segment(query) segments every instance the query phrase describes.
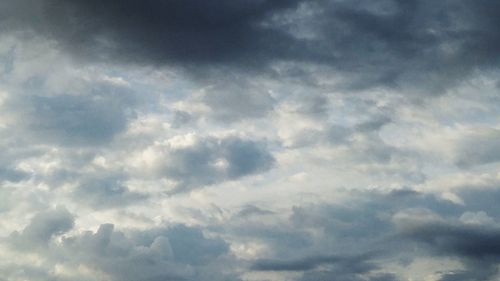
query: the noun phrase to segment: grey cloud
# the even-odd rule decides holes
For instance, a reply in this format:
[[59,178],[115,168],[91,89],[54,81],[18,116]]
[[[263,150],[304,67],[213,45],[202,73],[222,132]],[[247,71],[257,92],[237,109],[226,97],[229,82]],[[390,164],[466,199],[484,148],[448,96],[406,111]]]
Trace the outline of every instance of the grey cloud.
[[[19,279],[23,280],[48,281],[71,281],[63,277],[59,277],[49,272],[44,268],[40,268],[33,265],[25,265],[21,267],[18,265],[7,265],[9,266],[4,266],[0,268],[4,275],[6,279],[0,279],[3,281],[7,281]],[[78,281],[84,281],[81,279],[72,279]]]
[[[498,258],[496,243],[497,229],[483,224],[464,224],[460,221],[467,210],[477,210],[472,204],[459,205],[439,199],[432,195],[416,192],[410,189],[399,189],[388,192],[367,191],[361,192],[350,192],[350,196],[338,204],[320,204],[295,207],[288,221],[279,223],[257,222],[247,225],[236,216],[232,228],[224,228],[236,237],[264,242],[269,248],[267,254],[251,262],[250,269],[260,271],[295,271],[304,273],[300,280],[338,279],[343,280],[400,280],[397,275],[387,270],[387,265],[395,261],[404,267],[415,258],[446,257],[463,261],[467,267],[463,272],[457,269],[453,272],[441,273],[442,278],[451,278],[452,273],[457,278],[461,275],[477,280],[497,272],[491,267]],[[423,245],[429,247],[417,247]]]
[[468,210],[472,212],[478,212],[483,211],[490,214],[494,217],[498,217],[500,214],[500,207],[496,203],[500,198],[500,191],[497,184],[493,184],[492,186],[475,187],[469,186],[464,186],[459,188],[456,193],[463,201],[466,205]]
[[[204,274],[217,274],[218,269],[217,258],[226,254],[228,249],[225,241],[215,238],[206,238],[199,229],[187,227],[181,225],[163,229],[152,229],[141,231],[125,232],[115,231],[113,225],[102,225],[96,233],[87,232],[80,236],[66,238],[61,246],[63,255],[61,258],[69,258],[70,253],[79,253],[70,259],[71,262],[83,264],[104,271],[114,280],[195,280]],[[217,278],[224,280],[220,273]]]
[[30,174],[26,172],[11,168],[0,168],[0,181],[3,180],[13,182],[18,182],[29,178]]
[[305,138],[312,133],[311,142],[329,142],[335,144],[348,144],[353,142],[353,136],[358,135],[365,135],[370,138],[375,138],[385,126],[391,124],[396,117],[393,109],[381,102],[384,98],[380,99],[369,95],[338,95],[334,93],[305,93],[299,92],[298,98],[294,103],[291,112],[298,117],[310,119],[315,123],[315,128],[308,132],[301,135]]
[[[326,280],[340,280],[344,281],[367,280],[372,281],[381,280],[386,281],[399,280],[394,274],[386,273],[372,273],[377,267],[369,261],[369,257],[365,256],[353,257],[319,256],[300,260],[292,261],[281,261],[265,260],[257,261],[251,269],[265,271],[306,271],[302,277],[297,280],[301,281]],[[327,269],[313,270],[320,266],[329,268]]]
[[442,281],[472,281],[489,280],[499,272],[493,266],[489,266],[485,268],[479,264],[475,269],[463,270],[459,270],[443,274],[439,280]]
[[438,254],[449,255],[455,255],[461,257],[480,260],[486,260],[490,258],[498,259],[500,255],[500,239],[498,238],[500,230],[495,227],[472,224],[458,224],[438,221],[434,222],[428,222],[418,223],[402,228],[402,235],[412,239],[429,245],[431,250]]
[[357,131],[369,133],[372,132],[377,132],[386,125],[391,123],[392,120],[387,116],[381,115],[383,116],[374,116],[369,120],[356,125],[355,128]]
[[188,189],[201,187],[205,185],[209,185],[228,180],[234,180],[246,176],[266,172],[272,167],[275,161],[273,157],[266,147],[266,143],[233,137],[228,137],[219,140],[211,138],[197,140],[194,144],[186,147],[170,149],[162,157],[161,163],[158,169],[160,176],[164,176],[179,181],[179,185],[175,191],[180,191]]
[[189,63],[204,64],[217,62],[226,63],[236,61],[243,61],[250,64],[264,60],[272,54],[279,54],[280,46],[293,41],[286,33],[262,26],[261,22],[276,11],[294,7],[297,1],[261,1],[255,2],[237,1],[224,1],[214,4],[196,0],[167,2],[147,1],[138,2],[132,1],[119,1],[102,3],[98,1],[67,1],[49,0],[43,2],[42,7],[45,17],[42,16],[45,24],[40,29],[59,41],[66,48],[85,56],[117,59],[134,62],[163,63]]
[[289,258],[301,258],[301,254],[312,246],[315,242],[314,237],[303,228],[292,226],[287,223],[272,221],[272,224],[265,223],[262,218],[250,224],[247,218],[235,216],[236,220],[224,227],[224,231],[232,234],[232,236],[245,241],[257,241],[261,244],[266,245],[269,251],[269,255],[259,257],[260,260],[275,260]]
[[247,175],[263,172],[269,170],[274,163],[274,159],[263,143],[256,142],[234,138],[229,138],[222,141],[221,144],[224,150],[225,159],[228,161],[229,166],[227,170],[227,176],[231,179],[235,179]]
[[0,213],[4,212],[9,210],[13,204],[12,205],[11,196],[11,192],[2,188],[1,190],[0,188]]
[[214,118],[221,121],[226,122],[235,121],[247,118],[253,118],[264,117],[273,110],[275,101],[264,87],[253,85],[241,78],[236,78],[235,81],[231,81],[222,85],[218,85],[207,90],[202,99],[204,104],[211,108]]
[[[466,1],[442,1],[438,3],[434,1],[386,1],[374,3],[370,1],[324,1],[324,6],[320,6],[325,20],[319,23],[327,38],[324,42],[337,47],[333,49],[336,54],[336,64],[340,65],[350,73],[361,72],[354,81],[350,81],[348,86],[354,88],[370,87],[372,85],[417,85],[423,91],[421,82],[425,82],[427,91],[434,92],[453,83],[457,79],[470,73],[475,67],[489,65],[492,57],[496,57],[490,47],[499,45],[498,34],[493,28],[497,18],[492,11],[497,8],[497,4],[491,1],[481,1],[473,4]],[[324,52],[328,52],[327,45],[323,43]],[[475,49],[479,45],[489,47]],[[464,60],[464,54],[470,55]]]
[[3,69],[2,72],[3,75],[9,73],[13,70],[14,66],[14,58],[15,48],[13,47],[11,47],[9,51],[7,53],[0,55],[0,65],[3,65]]
[[170,239],[173,253],[176,259],[181,262],[191,264],[203,264],[208,262],[213,258],[228,252],[229,249],[227,243],[221,239],[205,239],[200,229],[191,228],[180,225],[168,230],[167,234]]
[[[437,275],[443,280],[493,280],[498,274],[500,248],[498,223],[500,192],[496,190],[500,135],[496,127],[495,94],[490,88],[498,69],[500,42],[500,4],[492,0],[379,0],[219,0],[143,0],[0,0],[0,75],[0,151],[0,212],[2,233],[12,233],[0,240],[0,249],[8,248],[0,258],[0,274],[5,280],[64,281],[133,281],[198,280],[231,281],[249,278],[244,274],[275,275],[296,280],[386,281],[400,279],[391,269]],[[65,200],[76,212],[83,208],[81,221],[61,207],[36,214],[25,228],[12,232],[17,217]],[[442,161],[422,147],[428,144],[441,145],[463,128],[472,129],[456,138],[456,146],[450,148],[453,163]],[[455,261],[464,267],[434,272],[425,265],[429,261]],[[415,183],[420,191],[435,187],[440,196],[407,188],[390,191],[374,190]],[[189,225],[154,226],[163,218],[172,221],[189,221]],[[448,189],[440,186],[458,184],[467,176],[474,185]],[[191,194],[176,194],[220,183],[221,187]],[[103,224],[94,232],[79,228],[108,221],[124,225]],[[355,187],[369,185],[370,191],[344,191]],[[270,143],[285,143],[276,150]],[[245,193],[230,188],[239,185]]]
[[262,216],[275,214],[275,212],[268,210],[262,209],[254,205],[245,205],[236,215],[236,216],[241,217]]
[[[428,254],[440,257],[449,257],[462,261],[465,268],[443,273],[440,280],[494,280],[498,274],[497,264],[500,257],[498,233],[500,230],[495,219],[499,215],[499,210],[494,203],[499,194],[494,188],[486,187],[472,189],[468,187],[463,187],[457,190],[457,195],[464,199],[463,206],[458,205],[445,207],[445,202],[436,202],[431,205],[427,205],[427,210],[431,210],[440,216],[436,218],[427,218],[416,215],[405,221],[396,222],[400,236],[407,242],[425,246]],[[479,214],[489,220],[480,220]],[[466,213],[471,219],[466,221]],[[494,216],[491,219],[488,215]]]
[[307,116],[311,116],[320,119],[328,117],[329,101],[326,95],[314,95],[312,92],[311,94],[303,96],[298,109],[297,110],[298,113],[303,114]]
[[[367,142],[368,139],[371,143],[372,147],[367,147],[367,149],[372,149],[375,155],[378,148],[382,153],[382,149],[389,153],[394,149],[382,142],[379,136],[379,132],[383,127],[391,122],[391,119],[387,116],[373,113],[368,115],[367,120],[360,121],[350,126],[343,125],[323,120],[323,128],[319,129],[307,129],[297,136],[296,140],[294,140],[294,146],[300,147],[320,143],[351,146],[354,150],[359,149],[363,149],[363,141]],[[325,115],[323,111],[318,111],[316,116]],[[356,140],[355,136],[363,136],[362,140]],[[300,112],[309,115],[313,113],[312,112],[305,112]],[[303,110],[302,107],[299,112]],[[367,156],[371,154],[368,152]]]
[[193,115],[185,111],[179,110],[175,110],[173,113],[172,124],[171,124],[173,128],[180,128],[188,124],[196,119]]
[[362,272],[366,272],[374,268],[365,262],[366,257],[350,257],[328,256],[316,256],[297,260],[286,261],[278,260],[257,260],[252,266],[252,270],[265,271],[304,271],[311,270],[323,265],[335,265],[345,269],[349,268],[357,270],[351,270],[354,272],[358,271]]
[[72,229],[74,225],[74,216],[61,206],[56,209],[47,211],[36,214],[31,220],[28,226],[20,233],[13,233],[11,237],[13,245],[17,248],[22,248],[31,249],[31,246],[37,247],[42,246],[46,246],[54,236],[60,235]]
[[108,141],[116,134],[121,131],[126,127],[126,120],[122,111],[107,104],[100,104],[86,98],[70,96],[62,96],[64,97],[44,98],[37,98],[34,102],[35,113],[30,123],[30,129],[40,134],[43,138],[48,138],[54,141],[62,140],[62,142],[68,144],[75,143],[86,143],[93,144]]
[[496,27],[498,22],[498,4],[493,1],[484,0],[474,3],[467,1],[383,1],[375,3],[363,0],[353,1],[320,0],[312,1],[220,1],[216,4],[193,0],[168,2],[146,1],[110,1],[106,2],[45,0],[39,3],[24,0],[25,5],[35,7],[28,11],[20,8],[16,0],[4,4],[10,26],[29,26],[58,41],[60,45],[84,58],[103,59],[152,64],[174,64],[196,71],[202,66],[228,66],[243,69],[262,68],[279,61],[304,62],[326,65],[348,77],[345,88],[361,89],[376,85],[395,87],[408,85],[421,87],[423,82],[427,85],[420,92],[437,93],[468,75],[476,68],[495,68],[499,58],[495,50],[500,46],[500,36]]
[[493,163],[500,161],[500,130],[489,128],[483,128],[466,135],[459,142],[456,148],[456,153],[457,155],[455,160],[457,165],[461,167],[466,168],[478,165]]
[[0,160],[0,182],[7,183],[18,183],[29,180],[33,175],[32,171],[27,170],[20,167],[20,164],[30,158],[40,156],[44,150],[36,147],[27,147],[25,138],[16,138],[16,135],[12,133],[9,129],[1,130],[0,128],[0,137],[2,140],[0,143],[0,148],[2,151],[2,156]]
[[14,270],[4,270],[7,278],[15,278],[15,272],[24,271],[24,277],[31,276],[29,271],[41,273],[33,276],[29,280],[81,280],[69,278],[74,275],[76,278],[81,273],[76,270],[69,275],[56,273],[53,267],[57,264],[70,268],[77,268],[82,266],[91,269],[84,275],[80,276],[82,280],[100,280],[104,273],[110,280],[122,280],[127,281],[146,280],[150,281],[163,280],[199,280],[208,276],[214,280],[239,280],[236,276],[223,268],[229,248],[227,243],[219,238],[207,238],[199,228],[180,225],[173,225],[169,227],[140,230],[119,231],[111,224],[102,224],[96,232],[89,231],[67,235],[55,241],[54,237],[67,231],[73,226],[72,216],[65,209],[59,209],[41,213],[35,216],[30,225],[25,228],[21,234],[14,233],[11,237],[20,243],[29,243],[33,242],[46,244],[51,241],[51,246],[43,249],[31,247],[22,248],[20,244],[16,244],[15,250],[21,250],[38,254],[43,263],[36,265],[23,264],[11,265]]
[[388,273],[380,273],[378,274],[374,274],[371,276],[370,276],[368,280],[373,281],[397,281],[402,279],[398,278],[396,274]]
[[11,127],[21,129],[28,135],[40,142],[71,146],[101,145],[110,142],[118,134],[127,129],[128,121],[135,116],[131,106],[136,103],[132,94],[129,89],[105,84],[99,85],[85,85],[83,93],[78,92],[70,94],[54,95],[46,95],[30,94],[36,90],[26,89],[27,95],[10,96],[6,106],[16,117],[16,123]]
[[276,272],[285,271],[295,271],[304,272],[303,276],[297,280],[303,281],[310,280],[322,280],[326,279],[345,280],[398,280],[395,274],[387,273],[374,273],[379,267],[375,262],[376,259],[374,254],[365,254],[357,256],[342,255],[336,256],[312,256],[295,260],[271,260],[267,259],[255,261],[251,267],[252,270],[261,271],[272,271]]
[[500,241],[499,237],[500,231],[497,227],[471,224],[466,225],[446,222],[430,222],[417,225],[404,229],[402,235],[405,237],[428,246],[429,250],[439,256],[448,256],[462,259],[466,266],[465,270],[444,274],[440,280],[495,280],[494,278],[498,273],[496,266],[500,257]]
[[298,280],[301,281],[329,280],[355,281],[395,281],[400,280],[395,274],[387,273],[375,273],[367,275],[362,274],[364,271],[358,272],[346,272],[341,269],[337,270],[327,270],[307,272]]
[[[266,246],[266,252],[258,255],[256,259],[248,261],[248,269],[261,272],[303,272],[296,280],[304,281],[335,278],[339,280],[399,280],[398,276],[388,270],[387,265],[397,262],[404,268],[415,258],[433,257],[437,258],[446,257],[462,261],[466,268],[434,273],[440,275],[442,280],[490,280],[497,272],[494,266],[498,261],[500,253],[499,227],[478,223],[461,223],[464,212],[475,208],[470,202],[460,205],[447,202],[428,194],[419,193],[407,188],[388,192],[367,191],[363,192],[350,192],[346,200],[338,204],[318,204],[295,207],[288,219],[280,220],[276,212],[265,212],[266,220],[262,219],[262,210],[249,207],[251,213],[260,216],[258,221],[250,223],[248,215],[235,214],[229,221],[204,228],[175,225],[167,227],[117,231],[112,224],[101,225],[98,231],[75,234],[66,234],[59,239],[53,239],[72,228],[72,216],[62,209],[42,213],[35,216],[30,224],[20,233],[11,235],[10,240],[33,245],[46,245],[50,242],[50,247],[40,252],[51,264],[59,262],[69,266],[83,265],[107,274],[114,280],[186,280],[197,280],[207,274],[215,280],[239,280],[234,270],[225,270],[229,264],[238,268],[245,265],[230,255],[230,245],[216,235],[221,234],[233,241],[257,242]],[[17,248],[24,251],[34,251],[37,247]],[[213,236],[208,237],[203,233],[208,229]]]
[[72,195],[77,201],[85,203],[97,209],[118,207],[144,201],[148,196],[145,194],[130,191],[124,182],[123,176],[110,174],[112,175],[98,175],[87,177],[84,176],[78,184],[78,185],[72,193]]
[[270,90],[264,83],[258,80],[254,81],[242,75],[236,74],[227,74],[218,78],[214,81],[208,79],[209,86],[203,88],[191,98],[184,103],[184,108],[175,109],[172,123],[175,128],[192,124],[193,121],[214,121],[218,124],[232,124],[241,121],[266,117],[273,112],[274,107],[277,102],[271,95]]

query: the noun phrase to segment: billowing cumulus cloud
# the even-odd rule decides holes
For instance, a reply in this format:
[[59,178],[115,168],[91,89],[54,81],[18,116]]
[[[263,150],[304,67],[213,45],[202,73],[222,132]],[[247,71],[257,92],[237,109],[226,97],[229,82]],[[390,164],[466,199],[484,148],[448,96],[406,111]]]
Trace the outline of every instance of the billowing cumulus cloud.
[[190,0],[3,0],[0,5],[0,281],[168,281],[172,280],[251,281],[402,281],[499,280],[500,252],[500,191],[500,155],[499,4],[492,0],[374,0],[226,0],[212,1]]
[[[206,238],[200,229],[181,225],[174,225],[170,227],[128,232],[116,231],[113,224],[101,224],[96,231],[87,231],[73,235],[60,236],[73,228],[73,216],[64,209],[60,209],[50,210],[36,215],[20,234],[16,232],[12,236],[12,247],[18,249],[38,255],[43,262],[40,266],[25,264],[11,265],[21,272],[20,277],[35,280],[47,280],[44,276],[36,275],[31,276],[30,271],[47,271],[48,279],[65,280],[84,280],[102,280],[102,278],[109,280],[196,280],[206,274],[222,280],[231,277],[218,272],[224,264],[224,257],[228,251],[228,246],[223,240],[214,238]],[[47,246],[49,242],[50,247],[40,249],[28,247],[32,245]],[[53,271],[63,271],[61,276]],[[23,244],[28,248],[21,248]]]

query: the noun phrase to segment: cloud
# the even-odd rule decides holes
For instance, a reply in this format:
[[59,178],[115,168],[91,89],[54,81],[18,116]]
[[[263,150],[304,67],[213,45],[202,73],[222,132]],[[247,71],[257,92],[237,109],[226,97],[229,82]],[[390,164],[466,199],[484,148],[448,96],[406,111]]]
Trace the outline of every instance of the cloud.
[[498,58],[495,51],[500,44],[500,36],[496,28],[498,4],[485,0],[473,4],[467,1],[384,1],[377,3],[362,0],[353,2],[330,0],[300,1],[220,1],[216,4],[196,0],[167,2],[147,1],[112,1],[105,3],[75,0],[71,1],[47,0],[40,2],[25,0],[24,10],[17,1],[4,2],[5,20],[11,28],[25,26],[55,40],[65,49],[85,60],[105,60],[158,65],[164,64],[175,65],[196,72],[203,68],[264,69],[280,62],[323,64],[346,77],[344,89],[365,89],[371,86],[395,87],[409,85],[416,89],[425,82],[425,89],[419,89],[420,93],[437,94],[472,73],[474,69],[495,67]]
[[404,235],[415,240],[429,245],[437,254],[456,255],[468,258],[476,259],[493,258],[497,258],[500,252],[499,242],[497,238],[499,232],[495,228],[485,227],[470,224],[462,225],[456,225],[448,223],[430,222],[413,227],[407,230],[403,230]]
[[373,274],[370,276],[366,276],[362,277],[354,275],[348,275],[341,271],[320,271],[318,272],[310,272],[305,274],[299,281],[311,281],[320,279],[339,278],[343,278],[340,280],[353,281],[360,281],[364,280],[375,281],[395,281],[400,280],[393,274],[387,273],[377,274]]
[[[299,260],[289,261],[263,260],[257,261],[252,267],[253,270],[268,271],[306,271],[302,277],[297,280],[302,281],[328,279],[334,278],[342,280],[368,280],[372,281],[379,280],[399,280],[394,274],[386,273],[380,273],[376,274],[369,273],[378,267],[369,262],[369,255],[365,256],[352,257],[342,256],[323,256],[311,257]],[[321,266],[330,269],[314,270]]]
[[275,213],[273,212],[268,210],[262,209],[254,205],[245,205],[237,214],[237,216],[242,217],[260,216],[271,215]]
[[[149,280],[195,280],[207,274],[218,280],[237,279],[237,269],[247,264],[249,272],[281,274],[288,272],[298,273],[292,280],[313,280],[336,277],[345,280],[404,280],[401,271],[411,271],[418,266],[418,260],[423,258],[459,260],[464,267],[446,267],[439,271],[422,271],[428,276],[434,274],[442,280],[490,280],[498,273],[495,268],[500,252],[497,248],[498,224],[490,219],[485,223],[476,218],[485,217],[490,210],[473,215],[467,205],[456,205],[432,196],[409,190],[394,190],[389,192],[348,192],[344,203],[307,205],[293,208],[288,216],[273,212],[254,211],[251,217],[237,212],[229,220],[216,222],[206,227],[172,224],[162,227],[116,230],[113,224],[102,224],[97,231],[75,231],[73,215],[63,208],[37,213],[23,231],[11,234],[9,240],[14,250],[19,253],[29,253],[35,250],[45,262],[43,268],[36,267],[32,270],[51,273],[51,267],[56,265],[70,269],[75,278],[98,278],[105,275],[112,280],[135,280],[140,277]],[[234,250],[241,245],[260,245],[266,250],[245,261],[239,260]],[[227,270],[228,263],[237,267],[233,270]],[[76,270],[87,267],[86,271]]]
[[405,227],[402,232],[403,236],[416,242],[426,245],[431,252],[439,256],[449,256],[461,259],[465,262],[466,269],[444,274],[440,280],[493,280],[498,273],[497,265],[500,255],[500,242],[498,238],[499,230],[497,226],[493,226],[480,224],[466,224],[454,223],[443,221],[427,222],[420,222],[409,227]]
[[352,269],[356,268],[358,270],[353,270],[354,272],[359,270],[365,272],[371,270],[373,266],[370,266],[364,262],[365,257],[357,257],[351,258],[347,257],[327,256],[318,256],[314,257],[310,257],[298,260],[287,261],[273,260],[258,260],[252,265],[252,269],[262,271],[302,271],[311,270],[316,268],[322,265],[334,264],[338,264],[338,266],[344,268],[344,270],[348,271],[348,267]]
[[63,234],[72,229],[74,225],[74,216],[61,206],[53,210],[49,210],[36,214],[31,220],[28,226],[25,227],[21,233],[14,232],[11,237],[13,244],[17,248],[25,248],[28,250],[32,249],[31,246],[38,247],[48,246],[47,245],[53,237]]
[[198,90],[191,96],[174,104],[175,116],[173,121],[174,127],[178,128],[182,125],[186,125],[195,120],[208,122],[214,121],[220,124],[228,124],[241,121],[252,120],[267,117],[273,113],[274,107],[277,102],[271,95],[271,91],[265,81],[261,81],[257,79],[251,81],[242,75],[234,74],[227,74],[226,76],[217,78],[216,81],[206,81],[209,85]]
[[[89,231],[64,235],[61,239],[53,239],[73,228],[73,216],[64,209],[57,209],[37,214],[21,234],[13,233],[12,238],[17,243],[15,249],[35,253],[44,261],[42,265],[17,264],[18,271],[24,272],[24,277],[30,276],[30,271],[40,271],[39,275],[34,275],[32,280],[46,280],[43,275],[52,280],[98,280],[105,277],[109,280],[197,280],[204,276],[209,276],[218,280],[225,280],[233,277],[229,275],[225,277],[222,272],[224,256],[228,254],[228,245],[219,238],[207,238],[199,228],[180,225],[174,225],[167,227],[123,232],[116,230],[113,224],[101,224],[96,232]],[[50,248],[40,249],[29,247],[22,248],[22,244],[41,243],[45,245],[50,242]],[[54,274],[54,267],[65,268],[69,269],[68,276],[64,276],[60,269],[58,274]]]
[[228,251],[228,245],[223,239],[205,239],[200,229],[191,228],[180,225],[173,228],[168,231],[174,255],[178,261],[189,264],[205,264],[215,257],[225,253]]
[[117,133],[125,129],[126,124],[125,117],[121,111],[105,104],[97,104],[90,100],[86,100],[78,97],[64,96],[65,97],[45,98],[35,99],[34,104],[35,113],[29,128],[38,132],[42,137],[49,138],[61,139],[65,143],[81,142],[92,144],[108,141]]
[[288,280],[295,281],[332,280],[359,281],[406,280],[498,280],[499,230],[499,125],[499,4],[490,0],[428,0],[219,0],[155,0],[6,0],[0,2],[0,238],[0,276],[7,281],[29,280],[42,281]]
[[238,1],[222,1],[215,5],[194,0],[178,2],[168,2],[146,1],[139,3],[132,1],[121,1],[102,3],[95,1],[65,1],[49,0],[42,3],[44,25],[40,29],[57,40],[66,48],[81,55],[104,59],[109,58],[135,62],[159,63],[168,63],[201,64],[221,62],[243,61],[250,64],[254,61],[261,61],[273,54],[278,54],[278,45],[274,51],[272,45],[276,43],[275,38],[280,38],[286,42],[291,40],[287,34],[261,25],[262,20],[277,11],[296,6],[296,1],[260,1],[256,2]]
[[108,208],[117,207],[139,202],[145,200],[148,196],[139,192],[130,191],[129,189],[123,181],[125,180],[119,175],[96,175],[87,177],[83,176],[77,186],[72,193],[72,197],[79,202],[83,202],[95,208]]
[[174,138],[164,145],[156,145],[147,149],[142,155],[150,165],[148,169],[153,172],[154,176],[160,178],[164,177],[178,182],[174,192],[188,190],[225,181],[238,179],[247,176],[266,172],[273,167],[275,160],[267,148],[265,142],[231,136],[218,139],[213,137],[201,138],[194,135],[188,135],[184,138],[180,137]]
[[68,146],[84,146],[101,145],[111,142],[115,136],[125,131],[129,121],[135,118],[135,111],[142,100],[131,89],[125,86],[95,79],[76,77],[67,78],[73,81],[72,86],[58,85],[56,90],[50,84],[49,77],[36,75],[19,85],[14,84],[12,92],[7,92],[4,102],[0,104],[3,110],[3,115],[8,121],[8,129],[15,133],[26,135],[40,143]]
[[[294,272],[303,273],[296,280],[316,280],[323,278],[339,278],[343,280],[405,280],[400,271],[411,271],[418,266],[417,259],[450,259],[460,261],[464,267],[452,266],[420,273],[422,278],[434,274],[443,280],[491,280],[497,273],[495,266],[498,260],[497,241],[498,224],[490,218],[486,223],[471,218],[483,217],[494,211],[490,210],[474,215],[466,210],[473,209],[473,205],[457,205],[426,194],[422,194],[411,190],[395,190],[388,192],[352,192],[338,204],[327,204],[307,205],[294,208],[287,220],[269,221],[260,214],[260,219],[249,224],[237,223],[241,218],[235,215],[231,228],[225,228],[225,232],[234,233],[233,237],[246,238],[242,241],[259,241],[266,246],[266,250],[256,259],[251,262],[250,269],[262,272]],[[308,243],[300,243],[301,239]],[[279,229],[285,232],[280,234]]]
[[455,161],[458,166],[466,168],[478,165],[493,163],[500,161],[500,130],[489,128],[484,128],[482,129],[478,129],[467,133],[462,139],[458,141],[456,152],[457,156]]
[[209,88],[203,96],[202,99],[203,103],[211,109],[215,119],[225,122],[229,122],[233,120],[238,120],[252,118],[264,117],[273,110],[274,100],[265,88],[254,85],[250,85],[243,79],[238,79],[227,84]]
[[7,181],[14,182],[22,181],[23,180],[29,178],[29,174],[25,172],[10,168],[1,168],[0,171],[0,179]]

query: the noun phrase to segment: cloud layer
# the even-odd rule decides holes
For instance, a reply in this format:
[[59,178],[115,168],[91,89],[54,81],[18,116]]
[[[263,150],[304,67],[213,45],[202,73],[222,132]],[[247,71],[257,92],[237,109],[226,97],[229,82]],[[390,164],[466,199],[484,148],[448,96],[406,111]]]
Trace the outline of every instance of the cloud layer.
[[366,0],[256,0],[184,1],[0,0],[0,220],[0,281],[133,281],[200,280],[223,281],[371,281],[420,280],[425,281],[500,280],[499,206],[500,156],[499,4],[494,1]]

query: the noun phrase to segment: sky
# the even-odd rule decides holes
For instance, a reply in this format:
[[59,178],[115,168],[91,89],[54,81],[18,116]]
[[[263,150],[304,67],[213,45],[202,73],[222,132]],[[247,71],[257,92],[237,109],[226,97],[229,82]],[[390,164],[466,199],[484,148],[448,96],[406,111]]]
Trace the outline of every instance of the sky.
[[489,0],[0,0],[0,281],[492,281],[500,280],[500,1]]

